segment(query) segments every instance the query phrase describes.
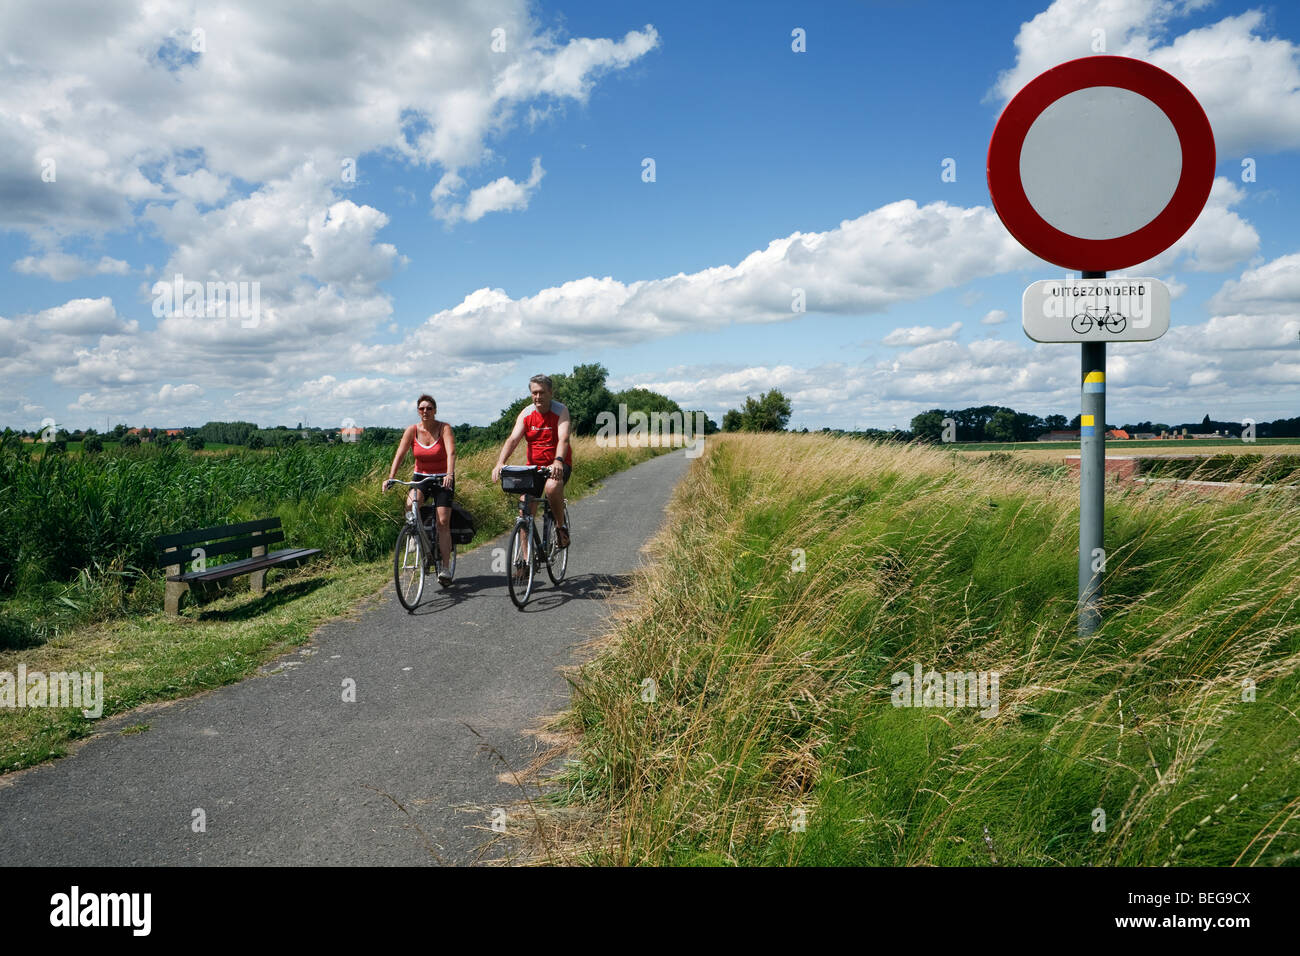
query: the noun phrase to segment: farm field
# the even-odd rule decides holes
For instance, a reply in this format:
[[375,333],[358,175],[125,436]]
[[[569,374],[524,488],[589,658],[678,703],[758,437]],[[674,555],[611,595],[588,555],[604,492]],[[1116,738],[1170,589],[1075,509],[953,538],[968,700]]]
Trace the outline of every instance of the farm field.
[[[1106,443],[1106,456],[1111,457],[1125,455],[1148,457],[1237,454],[1265,455],[1300,454],[1300,439],[1283,438],[1279,439],[1262,439],[1249,443],[1238,440],[1110,441]],[[942,446],[947,449],[969,454],[1004,452],[1035,463],[1061,464],[1067,456],[1079,454],[1079,442],[978,443],[954,443]]]

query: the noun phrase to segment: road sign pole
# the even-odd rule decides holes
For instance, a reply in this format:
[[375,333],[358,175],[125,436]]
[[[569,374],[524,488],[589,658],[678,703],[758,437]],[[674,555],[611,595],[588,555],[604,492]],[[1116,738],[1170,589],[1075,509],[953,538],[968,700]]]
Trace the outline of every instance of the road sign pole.
[[[1106,414],[1105,391],[1105,342],[1085,342],[1081,344],[1080,497],[1078,584],[1078,634],[1087,637],[1096,631],[1101,622],[1102,571],[1105,562],[1104,541],[1105,436]],[[1106,272],[1084,272],[1081,278],[1106,278]]]

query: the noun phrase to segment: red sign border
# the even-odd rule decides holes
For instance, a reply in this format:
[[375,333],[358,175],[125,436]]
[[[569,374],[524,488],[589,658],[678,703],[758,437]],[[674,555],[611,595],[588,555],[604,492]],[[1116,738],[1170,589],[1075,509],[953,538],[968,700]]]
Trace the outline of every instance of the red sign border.
[[[990,142],[987,163],[987,180],[994,208],[1007,229],[1025,248],[1047,261],[1074,271],[1106,271],[1124,268],[1154,257],[1177,241],[1197,219],[1213,186],[1216,155],[1213,133],[1206,114],[1191,92],[1172,75],[1146,62],[1128,57],[1101,55],[1071,60],[1040,74],[1011,99],[998,120]],[[1104,86],[1123,88],[1150,99],[1167,115],[1178,136],[1183,156],[1181,176],[1171,199],[1154,219],[1127,235],[1106,239],[1089,239],[1073,236],[1050,225],[1030,204],[1020,179],[1020,156],[1027,133],[1042,112],[1055,101],[1078,90]]]

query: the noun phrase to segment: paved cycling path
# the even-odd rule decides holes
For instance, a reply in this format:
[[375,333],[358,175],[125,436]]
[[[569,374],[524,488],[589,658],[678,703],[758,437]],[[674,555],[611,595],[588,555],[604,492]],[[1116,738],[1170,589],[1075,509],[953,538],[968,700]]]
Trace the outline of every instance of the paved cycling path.
[[[568,706],[568,685],[556,667],[575,663],[574,646],[599,633],[608,610],[604,599],[642,559],[639,550],[661,525],[670,492],[690,462],[677,450],[606,479],[601,489],[574,504],[574,552],[563,589],[555,589],[539,568],[539,585],[522,613],[510,601],[502,573],[489,570],[496,541],[459,558],[456,584],[446,593],[434,588],[413,616],[401,610],[389,586],[357,618],[324,625],[305,650],[285,656],[283,669],[162,708],[112,720],[117,727],[146,721],[147,733],[98,735],[72,756],[0,780],[0,865],[271,864],[311,865],[473,863],[492,837],[490,811],[519,800],[519,788],[499,781],[502,766],[479,746],[490,743],[518,770],[545,752],[547,746],[528,733],[543,716]],[[356,703],[342,702],[344,679],[356,680]],[[192,832],[195,809],[206,814],[206,833]],[[404,805],[409,817],[378,790]]]

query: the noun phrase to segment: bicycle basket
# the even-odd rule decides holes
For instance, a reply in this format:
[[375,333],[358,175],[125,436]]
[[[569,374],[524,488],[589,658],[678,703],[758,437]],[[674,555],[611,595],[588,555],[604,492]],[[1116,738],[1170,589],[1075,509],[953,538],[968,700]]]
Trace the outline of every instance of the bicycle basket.
[[503,492],[515,494],[526,494],[539,497],[543,494],[545,483],[545,476],[538,473],[533,466],[506,466],[501,469],[500,479]]

